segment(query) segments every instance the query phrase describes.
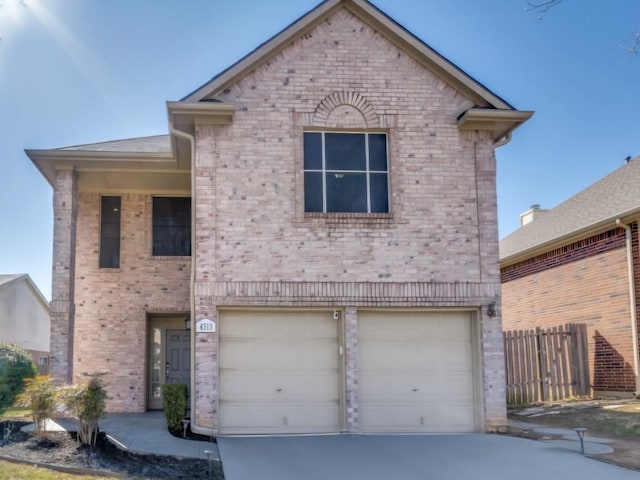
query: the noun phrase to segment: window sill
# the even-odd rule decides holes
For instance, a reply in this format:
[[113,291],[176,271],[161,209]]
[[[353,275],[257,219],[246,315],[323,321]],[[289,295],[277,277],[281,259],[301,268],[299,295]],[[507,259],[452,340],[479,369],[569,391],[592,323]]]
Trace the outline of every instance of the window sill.
[[313,218],[336,219],[392,219],[393,215],[390,213],[343,213],[333,212],[329,213],[311,212],[305,212],[304,214],[305,218]]
[[119,268],[114,268],[106,267],[108,268],[100,267],[99,268],[99,272],[102,273],[120,273],[121,269],[118,267]]
[[191,260],[192,256],[153,256],[152,254],[151,258],[152,260],[167,261],[182,261]]
[[316,213],[304,212],[304,220],[327,225],[352,226],[389,226],[394,220],[392,213]]

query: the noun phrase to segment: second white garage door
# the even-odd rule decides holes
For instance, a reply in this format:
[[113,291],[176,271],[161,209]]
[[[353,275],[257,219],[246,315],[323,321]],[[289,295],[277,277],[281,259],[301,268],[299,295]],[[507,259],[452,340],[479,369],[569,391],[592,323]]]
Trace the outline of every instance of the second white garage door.
[[475,397],[471,314],[467,312],[426,312],[360,311],[358,316],[359,346],[360,422],[364,432],[473,432],[476,424],[474,402]]
[[339,432],[341,422],[340,383],[339,326],[331,311],[230,311],[221,312],[219,322],[219,413],[221,434],[258,434]]

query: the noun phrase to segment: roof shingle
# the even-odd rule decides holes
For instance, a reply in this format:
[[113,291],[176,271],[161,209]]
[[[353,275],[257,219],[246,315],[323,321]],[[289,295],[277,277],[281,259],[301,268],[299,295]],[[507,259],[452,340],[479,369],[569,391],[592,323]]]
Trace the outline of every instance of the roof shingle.
[[500,261],[523,254],[529,250],[538,248],[601,225],[609,221],[615,222],[616,218],[640,211],[640,157],[637,157],[613,172],[547,212],[543,216],[520,228],[500,241]]

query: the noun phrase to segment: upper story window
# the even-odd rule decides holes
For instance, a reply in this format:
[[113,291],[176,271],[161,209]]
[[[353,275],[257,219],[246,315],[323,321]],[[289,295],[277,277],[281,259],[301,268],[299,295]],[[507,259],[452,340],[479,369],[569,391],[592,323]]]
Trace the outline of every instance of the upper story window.
[[119,268],[120,254],[121,218],[121,197],[117,196],[101,196],[100,223],[99,268]]
[[383,133],[304,132],[304,176],[305,212],[322,212],[327,213],[336,212],[389,213],[389,206],[387,136]]
[[191,198],[187,197],[153,197],[153,213],[152,228],[153,242],[152,254],[155,256],[191,256]]

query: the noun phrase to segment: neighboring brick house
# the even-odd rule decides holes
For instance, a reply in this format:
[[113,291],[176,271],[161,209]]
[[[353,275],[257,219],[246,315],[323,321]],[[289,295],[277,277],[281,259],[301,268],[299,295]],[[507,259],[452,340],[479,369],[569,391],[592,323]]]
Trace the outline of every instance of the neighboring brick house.
[[28,274],[0,274],[0,341],[4,341],[17,344],[30,352],[34,362],[40,373],[47,373],[50,339],[50,316],[49,303],[37,287]]
[[487,305],[500,301],[494,148],[509,141],[512,131],[532,115],[516,110],[364,0],[330,0],[323,3],[181,101],[168,103],[170,135],[27,152],[54,189],[54,231],[52,372],[64,380],[94,370],[109,370],[109,410],[136,412],[159,407],[160,385],[190,377],[192,429],[204,433],[390,432],[493,431],[506,426],[501,317],[487,315]]
[[638,318],[637,305],[640,298],[640,260],[638,246],[638,220],[640,216],[640,159],[636,158],[551,210],[540,210],[537,205],[521,216],[523,226],[500,242],[503,329],[512,330],[559,326],[569,323],[587,324],[590,378],[594,395],[630,396],[638,392]]

